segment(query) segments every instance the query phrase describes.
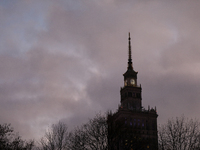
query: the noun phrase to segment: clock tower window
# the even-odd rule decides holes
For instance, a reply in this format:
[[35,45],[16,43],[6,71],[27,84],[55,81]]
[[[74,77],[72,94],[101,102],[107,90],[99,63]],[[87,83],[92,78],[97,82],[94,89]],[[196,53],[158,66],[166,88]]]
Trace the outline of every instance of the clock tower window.
[[128,92],[128,97],[132,97],[132,93],[130,92]]

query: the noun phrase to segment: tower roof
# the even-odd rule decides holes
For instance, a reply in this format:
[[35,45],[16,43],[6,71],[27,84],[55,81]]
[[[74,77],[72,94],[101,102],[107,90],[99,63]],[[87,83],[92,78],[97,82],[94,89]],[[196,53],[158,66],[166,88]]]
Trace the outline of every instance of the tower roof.
[[129,44],[128,53],[128,68],[126,69],[130,70],[133,70],[132,62],[131,49],[131,42],[130,31],[129,34],[129,38],[128,39],[129,43],[127,44]]
[[126,77],[132,77],[137,78],[137,73],[139,72],[135,72],[133,68],[132,61],[132,57],[131,52],[132,54],[131,47],[131,40],[130,33],[129,31],[128,44],[128,65],[127,70],[123,75]]

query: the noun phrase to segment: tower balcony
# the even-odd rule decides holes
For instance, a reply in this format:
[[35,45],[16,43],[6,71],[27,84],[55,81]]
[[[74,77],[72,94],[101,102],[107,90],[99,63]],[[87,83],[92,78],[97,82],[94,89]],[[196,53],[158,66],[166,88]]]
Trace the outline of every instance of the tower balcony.
[[128,111],[132,112],[145,113],[157,114],[156,106],[155,108],[150,108],[150,107],[149,105],[148,109],[143,108],[145,107],[138,108],[140,109],[136,108],[128,107],[129,108],[125,107],[124,107],[121,105],[118,106],[118,111]]
[[129,85],[125,86],[125,84],[122,88],[121,86],[121,90],[125,88],[141,88],[141,84],[139,85]]

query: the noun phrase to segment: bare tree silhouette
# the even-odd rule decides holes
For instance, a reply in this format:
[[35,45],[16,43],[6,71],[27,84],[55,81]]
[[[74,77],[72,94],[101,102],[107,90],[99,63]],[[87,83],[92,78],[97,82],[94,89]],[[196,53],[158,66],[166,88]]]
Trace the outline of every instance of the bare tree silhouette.
[[162,150],[200,150],[200,124],[197,120],[189,119],[188,119],[183,116],[182,117],[178,117],[174,119],[173,118],[168,120],[169,121],[165,124],[160,126],[159,129],[158,135],[159,137],[159,149]]

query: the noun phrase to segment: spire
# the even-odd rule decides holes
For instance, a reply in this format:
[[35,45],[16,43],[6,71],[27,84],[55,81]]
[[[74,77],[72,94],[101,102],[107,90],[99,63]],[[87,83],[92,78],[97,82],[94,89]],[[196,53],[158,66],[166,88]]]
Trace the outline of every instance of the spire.
[[130,70],[133,70],[132,64],[131,51],[131,44],[130,31],[129,33],[129,39],[128,37],[129,43],[129,47],[128,56],[129,54],[128,59],[128,68],[126,69]]

